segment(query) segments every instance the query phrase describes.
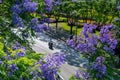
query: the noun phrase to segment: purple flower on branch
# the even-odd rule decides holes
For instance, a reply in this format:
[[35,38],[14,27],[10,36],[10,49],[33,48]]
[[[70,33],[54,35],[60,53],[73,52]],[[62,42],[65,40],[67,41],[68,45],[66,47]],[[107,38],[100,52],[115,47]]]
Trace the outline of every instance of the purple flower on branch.
[[20,5],[14,5],[12,8],[13,12],[19,14],[21,13]]
[[37,7],[37,3],[35,2],[27,2],[23,3],[23,10],[29,12],[33,13],[34,12],[38,9]]
[[9,65],[8,69],[9,68],[11,72],[13,72],[19,69],[18,68],[16,65],[17,64],[13,64]]
[[2,64],[2,61],[0,59],[0,64]]
[[1,3],[4,1],[0,0],[0,4]]
[[93,65],[93,69],[95,69],[98,73],[97,72],[96,77],[101,77],[106,74],[106,69],[107,69],[105,65],[103,64],[104,60],[104,57],[100,56],[96,58],[97,63],[96,61]]
[[59,69],[60,65],[64,63],[65,57],[66,56],[62,53],[56,53],[52,55],[48,54],[46,58],[44,59],[45,63],[43,63],[43,61],[38,62],[41,64],[40,68],[42,72],[42,73],[41,77],[42,75],[44,79],[49,80],[55,80],[54,76],[57,72]]
[[96,58],[96,61],[99,63],[103,63],[104,61],[104,57],[100,56]]
[[45,7],[47,8],[45,8],[47,12],[50,12],[52,9],[52,4],[53,0],[44,0],[45,4]]
[[24,57],[25,56],[25,52],[19,52],[16,54],[20,57]]

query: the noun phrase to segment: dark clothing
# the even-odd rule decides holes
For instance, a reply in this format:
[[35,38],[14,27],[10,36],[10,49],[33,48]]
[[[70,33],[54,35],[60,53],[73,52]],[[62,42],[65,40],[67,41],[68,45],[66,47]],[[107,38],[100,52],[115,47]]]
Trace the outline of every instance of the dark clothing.
[[73,39],[73,35],[72,36],[71,34],[70,39]]
[[52,41],[48,43],[49,48],[53,50],[53,42]]

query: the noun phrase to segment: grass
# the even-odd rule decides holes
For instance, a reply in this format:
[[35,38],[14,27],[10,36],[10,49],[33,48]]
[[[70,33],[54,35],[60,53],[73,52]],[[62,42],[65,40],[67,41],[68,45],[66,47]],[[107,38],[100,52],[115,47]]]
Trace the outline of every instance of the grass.
[[[68,26],[68,24],[64,22],[60,23],[58,23],[58,27],[63,29],[64,30],[70,32],[70,26]],[[82,29],[83,28],[78,28],[77,31],[77,35],[79,35],[79,34]],[[76,28],[76,26],[73,26],[73,34],[75,34]],[[54,27],[57,25],[54,23],[52,23],[51,26]]]
[[[58,23],[58,27],[61,28],[66,31],[70,32],[70,26],[67,26],[69,25],[65,22],[61,22],[63,23]],[[82,28],[77,28],[77,35],[79,35],[83,28],[81,27]],[[76,26],[73,26],[73,33],[75,36],[76,32]],[[49,26],[54,27],[57,25],[54,23],[53,23]],[[99,35],[99,31],[94,32],[97,34],[95,35]]]

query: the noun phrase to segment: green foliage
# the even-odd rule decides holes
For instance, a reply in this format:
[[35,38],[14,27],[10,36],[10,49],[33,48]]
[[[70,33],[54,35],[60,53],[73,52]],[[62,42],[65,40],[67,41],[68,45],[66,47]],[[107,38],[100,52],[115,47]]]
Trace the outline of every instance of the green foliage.
[[6,55],[3,50],[4,46],[4,44],[0,42],[0,58],[3,57],[7,56]]

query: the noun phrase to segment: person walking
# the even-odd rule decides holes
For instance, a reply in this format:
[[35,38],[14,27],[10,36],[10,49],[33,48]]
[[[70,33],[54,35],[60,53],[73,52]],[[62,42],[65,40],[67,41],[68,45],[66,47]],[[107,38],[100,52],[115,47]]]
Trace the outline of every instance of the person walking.
[[49,44],[48,42],[49,49],[53,50],[53,42],[50,38]]

